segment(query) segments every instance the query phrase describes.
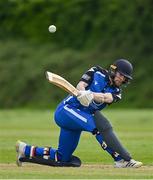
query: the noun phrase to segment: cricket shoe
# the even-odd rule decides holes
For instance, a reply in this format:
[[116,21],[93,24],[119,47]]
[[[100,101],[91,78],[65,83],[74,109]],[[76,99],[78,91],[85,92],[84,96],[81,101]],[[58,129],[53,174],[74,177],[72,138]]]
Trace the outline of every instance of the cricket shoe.
[[19,140],[16,142],[16,150],[17,154],[16,159],[16,163],[18,166],[22,166],[22,162],[20,161],[20,157],[21,158],[25,157],[24,152],[25,152],[25,148],[27,144]]
[[144,164],[142,162],[136,161],[133,159],[129,160],[131,161],[126,161],[123,159],[119,160],[121,161],[115,161],[115,163],[114,167],[117,168],[137,168],[142,166]]

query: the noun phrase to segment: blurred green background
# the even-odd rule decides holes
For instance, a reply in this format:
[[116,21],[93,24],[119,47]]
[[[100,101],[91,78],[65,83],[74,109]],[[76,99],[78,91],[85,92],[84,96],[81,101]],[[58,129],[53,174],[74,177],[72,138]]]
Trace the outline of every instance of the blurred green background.
[[[123,100],[112,107],[141,108],[153,108],[153,82],[152,80],[153,52],[153,0],[133,0],[129,1],[119,0],[1,0],[0,3],[0,91],[0,108],[22,108],[26,107],[35,108],[47,108],[56,106],[67,94],[62,90],[48,83],[45,77],[45,71],[48,70],[58,74],[64,77],[75,86],[82,74],[89,68],[95,65],[99,65],[107,69],[112,62],[119,58],[125,58],[130,60],[134,66],[134,79],[130,85],[123,91]],[[56,33],[48,33],[48,26],[51,24],[56,25],[57,29]]]

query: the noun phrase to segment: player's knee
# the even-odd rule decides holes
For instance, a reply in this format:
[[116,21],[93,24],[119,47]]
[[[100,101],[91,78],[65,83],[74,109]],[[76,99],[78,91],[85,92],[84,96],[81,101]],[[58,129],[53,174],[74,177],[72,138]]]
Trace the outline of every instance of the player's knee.
[[[72,155],[70,156],[66,154],[62,154],[62,153],[54,149],[53,152],[53,156],[52,157],[50,156],[50,159],[47,160],[50,162],[54,162],[50,164],[53,164],[53,166],[60,166],[75,167],[80,167],[81,165],[81,160],[77,157]],[[52,153],[50,154],[51,155]]]

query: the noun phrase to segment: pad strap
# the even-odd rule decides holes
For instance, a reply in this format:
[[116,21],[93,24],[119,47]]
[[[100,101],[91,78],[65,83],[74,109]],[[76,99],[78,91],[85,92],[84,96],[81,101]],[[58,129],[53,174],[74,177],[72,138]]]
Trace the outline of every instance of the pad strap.
[[36,147],[35,146],[31,146],[30,153],[30,158],[34,157],[35,155]]

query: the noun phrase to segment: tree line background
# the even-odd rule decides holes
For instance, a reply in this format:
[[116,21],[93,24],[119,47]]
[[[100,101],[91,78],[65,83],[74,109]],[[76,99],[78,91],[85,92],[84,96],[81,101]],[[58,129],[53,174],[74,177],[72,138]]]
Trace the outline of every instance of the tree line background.
[[[18,108],[22,107],[43,108],[53,107],[59,103],[67,94],[62,90],[48,83],[45,77],[45,71],[48,70],[58,74],[64,77],[74,85],[76,85],[82,75],[86,70],[95,65],[99,65],[107,69],[113,61],[120,58],[125,58],[131,61],[134,67],[133,81],[128,87],[123,90],[123,100],[113,107],[140,108],[153,108],[153,83],[152,79],[153,59],[152,47],[153,37],[153,0],[132,0],[128,1],[118,0],[1,0],[0,3],[0,93],[0,108]],[[48,32],[48,26],[53,23],[57,28],[57,32],[52,34]]]

